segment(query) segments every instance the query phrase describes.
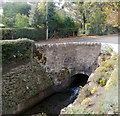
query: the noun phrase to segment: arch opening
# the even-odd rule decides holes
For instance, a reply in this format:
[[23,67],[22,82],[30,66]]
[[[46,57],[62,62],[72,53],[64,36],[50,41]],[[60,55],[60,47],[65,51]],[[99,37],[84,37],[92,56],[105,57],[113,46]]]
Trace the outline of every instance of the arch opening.
[[87,85],[87,83],[89,76],[85,74],[84,74],[79,73],[74,75],[70,78],[73,80],[70,86],[71,88],[81,86],[83,87],[86,83]]

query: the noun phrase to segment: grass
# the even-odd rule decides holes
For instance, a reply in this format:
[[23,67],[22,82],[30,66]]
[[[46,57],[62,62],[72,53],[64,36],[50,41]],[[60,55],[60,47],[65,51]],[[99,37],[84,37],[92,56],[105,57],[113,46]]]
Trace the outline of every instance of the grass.
[[100,65],[95,71],[94,79],[93,79],[95,83],[96,83],[101,86],[105,86],[107,81],[109,80],[111,73],[114,69],[117,64],[117,55],[115,54],[113,54],[110,59],[108,59],[102,62]]
[[[90,84],[88,86],[88,84],[83,87],[79,93],[78,97],[74,103],[73,103],[72,107],[68,108],[65,108],[64,114],[90,114],[88,115],[97,114],[104,114],[102,115],[111,114],[117,114],[118,112],[118,67],[120,67],[120,66],[117,65],[118,61],[118,57],[120,58],[117,54],[113,53],[111,54],[110,52],[110,57],[108,58],[109,57],[104,57],[105,59],[101,62],[99,67],[95,70],[94,75],[91,81],[94,83],[94,87],[92,87],[92,90]],[[90,107],[91,102],[92,103],[94,103],[94,106],[92,107]],[[92,97],[95,98],[95,101],[93,101]],[[107,53],[107,56],[109,52],[104,52]],[[110,51],[111,53],[111,50]],[[101,88],[103,89],[100,89]]]
[[92,100],[88,97],[89,98],[85,98],[81,103],[82,106],[86,106],[86,107],[92,103]]
[[71,108],[68,108],[70,109],[66,111],[66,114],[80,114],[78,115],[83,114],[90,114],[88,115],[95,113],[89,109],[87,109],[83,106],[79,105]]

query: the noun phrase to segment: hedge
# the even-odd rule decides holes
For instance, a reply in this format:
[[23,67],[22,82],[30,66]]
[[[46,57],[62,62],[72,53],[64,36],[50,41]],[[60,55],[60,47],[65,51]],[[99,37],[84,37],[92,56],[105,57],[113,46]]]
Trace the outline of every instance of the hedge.
[[118,33],[118,28],[111,26],[113,25],[107,24],[98,24],[100,25],[93,24],[95,25],[86,24],[86,35],[104,35],[111,34]]
[[2,40],[9,40],[7,39],[11,40],[9,39],[23,38],[27,38],[37,41],[41,40],[45,40],[46,36],[45,29],[43,28],[39,29],[31,28],[1,28],[2,30]]
[[74,36],[77,36],[78,30],[78,28],[66,28],[62,29],[61,27],[61,29],[57,29],[55,33],[52,32],[51,34],[49,31],[49,38],[53,38],[51,37],[56,38],[62,38]]
[[[19,38],[28,38],[36,41],[45,40],[46,38],[46,30],[42,28],[41,29],[29,28],[1,28],[2,30],[2,40],[14,39]],[[67,29],[57,29],[55,34],[49,30],[49,38],[59,38],[64,37],[77,36],[78,28],[69,28]]]
[[34,46],[34,41],[27,39],[18,39],[16,40],[0,40],[0,44],[2,47],[2,62],[5,63],[9,63],[13,61],[14,62],[19,61],[23,61],[30,60],[32,52],[33,44]]

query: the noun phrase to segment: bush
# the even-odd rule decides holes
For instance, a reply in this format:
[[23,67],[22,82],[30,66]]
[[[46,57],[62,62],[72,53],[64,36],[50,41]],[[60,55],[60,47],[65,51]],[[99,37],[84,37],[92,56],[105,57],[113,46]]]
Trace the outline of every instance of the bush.
[[115,61],[110,59],[106,61],[102,63],[101,62],[101,66],[106,68],[107,71],[113,70],[114,69]]
[[90,23],[86,24],[86,34],[89,35],[104,35],[109,34],[118,33],[118,28],[116,28],[109,24],[98,24],[100,25],[94,24],[88,24]]
[[64,28],[62,29],[58,29],[54,34],[53,32],[49,33],[49,38],[61,38],[73,36],[77,36],[78,30],[78,28]]
[[85,115],[89,114],[90,115],[94,114],[94,112],[93,111],[89,109],[84,107],[85,106],[78,105],[73,107],[72,107],[66,110],[65,114],[72,114],[70,115],[74,114],[73,115],[77,114],[80,115],[84,114]]
[[16,15],[15,22],[15,26],[18,27],[28,27],[29,25],[29,17],[27,17],[27,16],[22,14],[22,16],[20,13]]
[[45,40],[46,36],[45,31],[45,29],[41,28],[42,29],[28,28],[5,28],[3,29],[2,30],[2,40],[10,39],[23,38],[27,38],[37,41],[41,40]]
[[17,61],[27,60],[30,59],[32,51],[31,50],[33,49],[31,49],[33,46],[34,41],[27,39],[18,39],[16,40],[0,40],[0,43],[2,47],[2,62],[5,63],[11,62],[14,61],[14,62]]
[[[36,41],[45,40],[46,40],[46,30],[43,28],[38,28],[40,29],[34,28],[5,28],[1,29],[2,31],[2,40],[10,39],[23,38],[28,38]],[[61,38],[73,36],[77,36],[77,30],[79,29],[75,28],[69,28],[67,29],[59,29],[55,32],[51,32],[51,34],[49,31],[49,38]]]
[[95,71],[94,79],[93,79],[95,83],[99,84],[101,86],[105,86],[107,81],[108,81],[111,75],[111,73],[114,69],[117,63],[117,55],[112,55],[111,58],[105,61],[100,64],[100,68],[99,66]]
[[107,89],[106,89],[100,98],[101,99],[97,102],[96,107],[96,111],[103,114],[108,114],[106,113],[113,112],[114,114],[118,113],[118,82],[113,86],[111,86]]
[[113,49],[111,45],[106,44],[102,46],[102,49],[101,53],[104,54],[111,55],[113,53]]
[[91,91],[88,85],[85,85],[80,92],[80,93],[84,98],[87,97],[91,95]]
[[110,79],[107,81],[105,88],[107,89],[112,86],[116,86],[116,83],[119,83],[117,82],[118,80],[118,70],[119,69],[115,68],[111,75]]
[[96,86],[91,90],[91,94],[94,94],[97,90],[97,86]]
[[82,101],[81,105],[86,107],[92,103],[92,100],[90,98],[86,98]]
[[100,86],[102,87],[106,85],[107,80],[104,78],[102,78],[99,82]]

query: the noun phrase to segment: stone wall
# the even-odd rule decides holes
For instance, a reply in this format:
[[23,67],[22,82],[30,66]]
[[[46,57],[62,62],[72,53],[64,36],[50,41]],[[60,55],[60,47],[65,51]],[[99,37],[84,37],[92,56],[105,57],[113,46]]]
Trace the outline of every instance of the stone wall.
[[88,43],[70,42],[72,43],[67,43],[47,44],[36,44],[32,58],[29,63],[16,67],[12,69],[8,72],[4,74],[3,75],[3,113],[5,114],[18,113],[38,102],[38,101],[43,99],[49,95],[56,91],[58,91],[66,87],[71,83],[71,79],[70,77],[78,73],[84,73],[88,75],[94,70],[95,65],[100,52],[100,49],[101,45],[96,43]]
[[46,71],[49,75],[52,80],[53,80],[55,86],[56,85],[64,85],[65,81],[71,80],[69,78],[74,75],[78,73],[83,73],[89,75],[91,74],[92,70],[94,70],[95,66],[97,62],[98,57],[100,53],[100,51],[101,45],[98,43],[90,43],[72,42],[67,42],[69,43],[64,43],[46,44],[36,44],[36,48],[37,54],[41,54],[42,57],[39,59],[41,62],[45,62],[43,64],[46,70]]
[[18,110],[16,108],[17,105],[25,102],[32,97],[33,97],[38,94],[38,93],[43,91],[49,88],[53,83],[50,79],[45,71],[45,69],[40,65],[38,61],[34,59],[32,63],[33,64],[29,63],[28,64],[17,67],[13,69],[9,72],[3,75],[3,107],[3,113],[11,113],[12,109]]

